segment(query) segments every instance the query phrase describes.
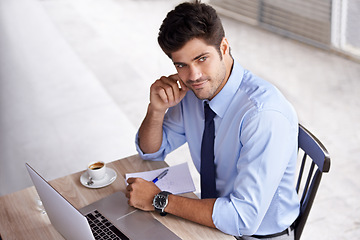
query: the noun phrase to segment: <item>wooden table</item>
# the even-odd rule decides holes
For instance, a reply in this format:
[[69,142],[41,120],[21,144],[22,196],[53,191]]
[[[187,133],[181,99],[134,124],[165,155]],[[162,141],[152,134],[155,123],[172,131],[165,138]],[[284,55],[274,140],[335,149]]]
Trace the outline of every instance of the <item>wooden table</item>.
[[[51,224],[46,214],[42,214],[37,208],[35,201],[38,197],[37,193],[34,187],[30,187],[20,191],[0,197],[0,233],[3,240],[19,239],[64,239],[54,228]],[[115,170],[118,175],[117,179],[110,185],[106,187],[98,189],[89,189],[80,184],[80,177],[83,171],[76,173],[51,181],[50,184],[57,190],[70,202],[77,208],[81,208],[106,196],[118,191],[125,192],[125,173],[139,172],[161,168],[168,166],[165,162],[155,162],[142,160],[138,155],[128,157],[107,164],[107,166]],[[215,229],[209,228],[177,217],[170,215],[163,217],[156,213],[152,213],[153,217],[157,219],[182,239],[234,239],[234,237],[225,234]],[[188,197],[197,198],[193,193],[183,194]]]

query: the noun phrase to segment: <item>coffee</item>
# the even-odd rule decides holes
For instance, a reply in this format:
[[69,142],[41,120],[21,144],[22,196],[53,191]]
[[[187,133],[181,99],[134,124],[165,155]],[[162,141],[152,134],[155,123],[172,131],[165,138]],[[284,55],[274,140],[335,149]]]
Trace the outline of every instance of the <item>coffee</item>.
[[91,179],[94,180],[99,180],[103,179],[106,175],[106,166],[104,162],[100,161],[96,162],[93,162],[89,164],[87,170],[89,177],[93,178]]
[[104,163],[102,162],[97,162],[92,164],[88,167],[92,170],[96,170],[101,169],[104,165]]

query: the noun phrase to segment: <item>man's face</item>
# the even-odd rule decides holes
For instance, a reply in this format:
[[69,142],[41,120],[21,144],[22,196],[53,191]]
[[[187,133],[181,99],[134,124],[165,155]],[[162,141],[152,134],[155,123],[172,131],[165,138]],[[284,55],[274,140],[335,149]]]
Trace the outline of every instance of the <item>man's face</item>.
[[179,77],[186,86],[193,91],[196,96],[200,99],[207,99],[211,100],[222,88],[225,85],[226,69],[224,61],[224,57],[220,58],[219,51],[213,46],[208,45],[201,39],[196,38],[189,41],[179,50],[171,54],[172,60],[177,70]]

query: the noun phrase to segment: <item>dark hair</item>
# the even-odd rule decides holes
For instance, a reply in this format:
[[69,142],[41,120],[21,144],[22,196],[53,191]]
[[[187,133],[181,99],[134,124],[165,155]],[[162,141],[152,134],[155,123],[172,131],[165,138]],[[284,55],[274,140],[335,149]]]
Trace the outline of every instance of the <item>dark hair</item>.
[[179,5],[173,10],[168,13],[161,26],[158,37],[158,42],[163,51],[171,58],[171,53],[180,49],[190,40],[197,38],[203,39],[208,45],[213,45],[218,51],[220,55],[220,45],[222,40],[225,35],[221,21],[214,8],[199,1],[195,1],[194,3],[187,2]]

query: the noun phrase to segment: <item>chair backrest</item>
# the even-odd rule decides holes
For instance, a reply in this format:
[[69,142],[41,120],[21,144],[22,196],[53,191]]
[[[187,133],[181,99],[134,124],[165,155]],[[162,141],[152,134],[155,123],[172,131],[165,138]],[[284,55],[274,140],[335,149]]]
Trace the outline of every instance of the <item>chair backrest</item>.
[[[299,216],[295,222],[295,239],[299,240],[302,233],[311,208],[318,189],[323,172],[329,172],[330,166],[330,158],[328,153],[326,149],[320,141],[311,133],[301,125],[299,124],[298,144],[299,150],[299,155],[303,154],[297,183],[296,188],[300,198],[300,212]],[[305,180],[306,178],[306,183],[301,180]]]

